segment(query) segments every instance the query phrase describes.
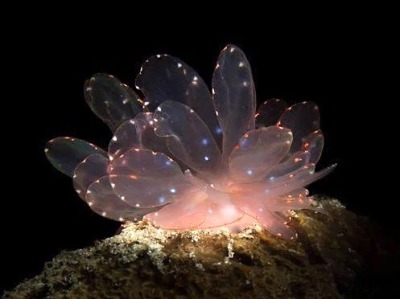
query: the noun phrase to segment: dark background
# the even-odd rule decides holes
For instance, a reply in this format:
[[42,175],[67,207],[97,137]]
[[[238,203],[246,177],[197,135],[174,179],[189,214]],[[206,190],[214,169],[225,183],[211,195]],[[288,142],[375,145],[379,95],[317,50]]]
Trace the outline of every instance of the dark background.
[[[328,177],[310,187],[312,193],[327,194],[338,198],[350,209],[360,214],[369,216],[387,231],[395,234],[396,208],[395,175],[385,171],[389,167],[396,172],[396,135],[392,124],[395,120],[393,104],[397,94],[387,92],[393,81],[389,75],[392,70],[392,37],[383,25],[372,17],[362,18],[354,13],[349,15],[336,15],[330,19],[323,15],[316,20],[301,16],[294,20],[285,14],[281,19],[268,22],[262,18],[253,23],[251,15],[211,24],[203,19],[193,23],[188,15],[175,28],[166,21],[153,29],[148,25],[156,19],[137,20],[133,16],[131,23],[119,27],[105,18],[87,21],[81,25],[76,24],[73,16],[60,20],[55,17],[46,17],[43,26],[39,19],[25,26],[22,33],[12,36],[15,48],[11,56],[3,56],[4,63],[11,61],[13,71],[4,90],[10,92],[3,114],[5,136],[2,144],[5,151],[3,169],[4,177],[1,212],[1,288],[11,288],[23,279],[39,273],[45,263],[62,250],[70,250],[90,245],[95,241],[113,235],[118,228],[119,224],[94,214],[75,194],[70,179],[58,172],[47,162],[43,151],[46,141],[57,136],[75,136],[105,147],[111,137],[109,130],[86,106],[83,96],[83,82],[94,73],[101,72],[112,74],[132,86],[141,64],[148,56],[159,53],[167,53],[180,58],[191,66],[209,83],[218,53],[228,43],[234,43],[244,50],[252,66],[259,102],[272,97],[282,98],[291,103],[307,100],[315,101],[319,105],[326,144],[320,167],[338,163],[338,168]],[[290,19],[294,25],[287,25]]]

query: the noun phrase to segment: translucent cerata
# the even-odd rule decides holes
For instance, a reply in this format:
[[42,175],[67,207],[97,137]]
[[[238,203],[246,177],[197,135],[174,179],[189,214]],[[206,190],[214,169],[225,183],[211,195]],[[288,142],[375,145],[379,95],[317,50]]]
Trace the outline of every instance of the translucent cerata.
[[136,92],[113,76],[105,74],[96,74],[84,84],[85,98],[92,111],[110,127],[113,136],[106,150],[80,139],[69,137],[59,137],[49,141],[45,149],[47,158],[58,170],[72,178],[75,190],[94,212],[108,218],[123,222],[139,220],[143,218],[164,229],[185,230],[226,228],[235,233],[257,223],[272,233],[287,238],[293,237],[294,233],[286,224],[289,210],[314,209],[313,202],[305,186],[327,175],[335,165],[317,172],[314,168],[322,153],[324,139],[320,127],[320,117],[318,107],[312,102],[298,103],[288,107],[284,101],[277,99],[265,101],[257,110],[255,88],[249,63],[242,51],[237,46],[229,45],[220,52],[213,75],[210,89],[196,72],[181,60],[168,55],[156,55],[145,61],[135,81]]

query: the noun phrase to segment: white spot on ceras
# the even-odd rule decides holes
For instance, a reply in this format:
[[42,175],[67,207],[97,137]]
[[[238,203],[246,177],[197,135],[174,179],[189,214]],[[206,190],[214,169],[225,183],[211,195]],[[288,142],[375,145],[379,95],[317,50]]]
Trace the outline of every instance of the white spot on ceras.
[[127,104],[129,101],[129,99],[125,99],[121,102],[123,102],[123,104]]
[[50,150],[47,148],[45,148],[44,151],[46,153]]
[[229,50],[230,53],[233,53],[235,50],[234,46],[233,48],[232,46]]
[[101,214],[104,218],[107,214],[106,212],[102,212]]
[[90,86],[86,88],[86,91],[91,91],[93,88]]
[[159,59],[162,57],[160,56],[162,55],[158,54],[155,56]]
[[208,156],[204,156],[204,160],[207,161],[209,161],[209,157]]
[[117,219],[121,222],[125,221],[125,219],[121,217],[120,217]]
[[248,86],[248,82],[246,81],[245,81],[242,83],[244,87],[247,87]]
[[115,183],[111,183],[111,187],[114,188],[115,188]]
[[141,206],[139,205],[141,204],[137,203],[136,202],[135,207],[139,208]]
[[170,193],[176,193],[176,189],[174,188],[172,188],[168,191],[170,191]]
[[125,201],[125,196],[120,196],[120,199],[123,201]]
[[177,63],[177,67],[180,68],[182,67],[182,63]]
[[117,136],[113,136],[112,139],[112,141],[115,141],[113,142],[117,141]]
[[241,61],[240,63],[239,61],[239,67],[243,67],[244,65],[245,64]]

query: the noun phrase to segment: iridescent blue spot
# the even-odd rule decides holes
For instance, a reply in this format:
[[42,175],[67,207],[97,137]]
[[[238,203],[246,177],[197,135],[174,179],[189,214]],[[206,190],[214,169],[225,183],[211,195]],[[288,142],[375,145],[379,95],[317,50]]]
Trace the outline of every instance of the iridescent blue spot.
[[164,196],[160,196],[158,199],[158,201],[160,204],[164,203],[166,198]]
[[201,141],[202,145],[207,145],[209,142],[207,138],[203,138]]
[[242,149],[247,149],[249,145],[249,141],[248,138],[244,138],[240,140],[239,144]]
[[248,175],[252,175],[253,173],[254,172],[250,169],[248,169],[247,172]]
[[216,134],[222,134],[222,128],[218,126],[217,126],[215,130]]
[[172,164],[172,161],[168,160],[164,163],[168,166]]

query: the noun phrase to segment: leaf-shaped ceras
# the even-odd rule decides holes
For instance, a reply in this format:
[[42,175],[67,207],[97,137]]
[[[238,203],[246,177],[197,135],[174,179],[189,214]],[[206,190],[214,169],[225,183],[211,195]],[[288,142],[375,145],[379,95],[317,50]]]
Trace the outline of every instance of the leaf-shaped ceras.
[[276,99],[265,101],[256,112],[255,90],[250,66],[244,53],[237,46],[229,45],[221,51],[213,76],[211,92],[200,76],[183,61],[168,55],[157,55],[150,58],[144,63],[135,83],[145,97],[141,98],[130,88],[111,75],[97,74],[85,83],[85,98],[90,107],[110,128],[114,135],[108,146],[108,153],[98,147],[80,139],[68,137],[55,138],[46,146],[46,154],[51,163],[60,171],[73,178],[74,187],[81,198],[86,201],[92,210],[101,215],[119,221],[134,221],[144,217],[155,225],[167,229],[217,229],[224,226],[236,232],[257,222],[272,233],[288,238],[295,234],[286,224],[287,210],[313,209],[306,186],[328,174],[334,165],[316,173],[315,167],[321,155],[324,143],[318,107],[313,103],[305,102],[288,107],[284,101]]

